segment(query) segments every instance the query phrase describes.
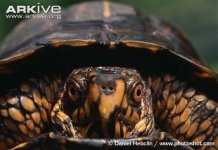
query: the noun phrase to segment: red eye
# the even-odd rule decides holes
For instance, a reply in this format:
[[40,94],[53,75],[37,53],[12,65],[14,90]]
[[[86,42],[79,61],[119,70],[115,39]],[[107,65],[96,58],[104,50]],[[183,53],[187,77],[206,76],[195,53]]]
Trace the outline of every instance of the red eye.
[[142,102],[141,101],[143,89],[143,87],[140,83],[139,85],[135,85],[137,86],[133,89],[133,93],[132,96],[134,101],[138,103]]
[[74,85],[70,85],[68,88],[68,95],[70,99],[70,100],[75,101],[79,98],[79,89]]

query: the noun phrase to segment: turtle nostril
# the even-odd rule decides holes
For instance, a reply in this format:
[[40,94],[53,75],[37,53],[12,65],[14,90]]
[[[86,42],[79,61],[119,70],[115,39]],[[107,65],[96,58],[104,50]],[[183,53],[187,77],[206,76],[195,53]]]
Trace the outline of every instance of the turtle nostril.
[[109,88],[110,91],[113,91],[114,89],[111,85]]
[[110,76],[109,75],[107,76],[103,75],[105,76],[99,76],[101,77],[97,78],[98,80],[97,85],[98,83],[99,89],[101,92],[106,94],[109,95],[115,92],[116,90],[116,82],[114,81],[117,81]]
[[114,85],[101,85],[100,88],[101,91],[107,94],[111,94],[115,91],[115,87],[112,86]]

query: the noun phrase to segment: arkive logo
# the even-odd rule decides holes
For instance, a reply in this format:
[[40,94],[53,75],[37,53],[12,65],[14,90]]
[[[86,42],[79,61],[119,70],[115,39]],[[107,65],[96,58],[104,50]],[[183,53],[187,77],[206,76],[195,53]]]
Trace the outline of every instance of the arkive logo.
[[11,19],[26,19],[30,18],[47,19],[61,19],[61,6],[57,5],[52,5],[46,6],[42,5],[39,3],[36,4],[38,5],[16,5],[18,6],[9,5],[5,12],[6,14],[6,18]]
[[6,11],[6,14],[12,13],[13,14],[23,14],[21,13],[26,14],[30,13],[32,14],[47,13],[52,13],[57,14],[61,13],[61,6],[57,5],[54,5],[44,6],[39,3],[36,4],[38,5],[31,5],[33,6],[28,5],[24,6],[26,5],[16,5],[18,6],[9,5]]

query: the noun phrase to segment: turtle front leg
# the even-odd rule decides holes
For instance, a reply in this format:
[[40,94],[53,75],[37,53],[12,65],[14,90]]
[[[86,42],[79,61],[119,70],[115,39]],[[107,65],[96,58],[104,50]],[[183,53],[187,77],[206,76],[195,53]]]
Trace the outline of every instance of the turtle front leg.
[[[153,96],[152,96],[154,104],[153,106],[154,114],[157,124],[165,131],[171,134],[176,138],[182,141],[192,141],[196,143],[201,143],[203,148],[210,148],[217,149],[218,147],[218,113],[218,105],[216,101],[211,99],[204,93],[195,87],[192,87],[186,83],[181,81],[170,75],[166,74],[161,76],[155,77],[148,77],[147,83],[150,88],[152,92]],[[202,144],[211,144],[206,146]]]
[[11,84],[10,88],[4,89],[0,89],[0,149],[5,149],[10,148],[14,146],[23,142],[28,141],[35,138],[43,133],[48,131],[50,126],[50,115],[54,101],[52,100],[56,99],[57,94],[59,93],[60,87],[62,87],[62,81],[60,77],[48,77],[44,76],[39,78],[38,77],[34,77],[24,80],[18,81],[18,83],[9,83]]
[[[81,136],[77,131],[77,129],[73,126],[72,121],[68,115],[61,110],[63,110],[63,106],[62,99],[61,97],[54,106],[52,111],[51,114],[51,119],[52,123],[56,126],[59,126],[61,129],[61,131],[59,131],[62,135],[76,138],[80,138]],[[61,95],[63,95],[62,93]]]

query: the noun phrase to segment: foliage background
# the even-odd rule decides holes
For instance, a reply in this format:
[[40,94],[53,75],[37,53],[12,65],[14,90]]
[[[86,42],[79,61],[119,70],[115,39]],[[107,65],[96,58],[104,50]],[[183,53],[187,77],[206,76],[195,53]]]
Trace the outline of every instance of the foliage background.
[[[218,0],[116,0],[116,2],[125,3],[133,6],[140,10],[147,15],[154,15],[166,20],[180,29],[186,33],[197,50],[206,63],[208,65],[214,69],[218,72]],[[9,5],[36,5],[38,2],[44,6],[53,5],[60,5],[63,9],[72,4],[84,1],[85,0],[22,0],[1,0],[0,9],[0,42],[2,42],[5,37],[12,29],[22,19],[6,19],[5,12]]]

